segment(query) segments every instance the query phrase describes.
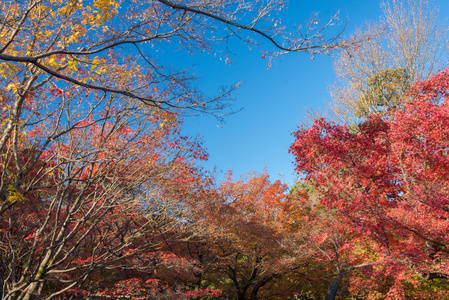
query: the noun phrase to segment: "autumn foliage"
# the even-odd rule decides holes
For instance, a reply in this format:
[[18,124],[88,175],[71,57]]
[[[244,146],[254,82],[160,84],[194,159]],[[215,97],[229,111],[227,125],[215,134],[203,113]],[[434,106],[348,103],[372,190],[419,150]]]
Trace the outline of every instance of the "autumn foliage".
[[[230,171],[223,179],[200,168],[198,163],[209,158],[200,141],[182,134],[183,116],[210,113],[221,119],[226,113],[234,86],[222,88],[216,96],[206,96],[195,86],[191,71],[166,68],[154,55],[169,44],[191,51],[211,51],[215,45],[242,31],[261,37],[282,52],[295,51],[320,53],[336,47],[336,38],[325,39],[322,33],[332,22],[322,28],[312,19],[296,37],[286,34],[270,14],[284,6],[283,1],[112,1],[31,0],[0,2],[0,293],[2,299],[226,299],[246,300],[267,299],[449,299],[449,185],[449,70],[414,85],[407,93],[409,78],[403,69],[386,69],[365,81],[373,93],[362,98],[368,105],[361,113],[367,120],[349,127],[318,119],[311,128],[300,128],[290,149],[296,159],[296,170],[304,177],[292,187],[270,179],[266,172],[253,172],[236,180]],[[367,116],[374,106],[386,106],[385,94],[395,101],[379,115]],[[244,42],[253,43],[252,38],[238,35]]]
[[[362,257],[366,263],[370,262],[379,265],[366,271],[377,275],[354,279],[353,289],[365,290],[365,297],[379,297],[383,294],[388,299],[411,297],[425,299],[426,292],[433,293],[440,299],[448,297],[444,290],[449,274],[448,227],[449,209],[448,181],[449,111],[449,71],[445,70],[426,81],[417,83],[409,92],[409,99],[400,110],[391,111],[386,117],[373,115],[355,128],[329,123],[323,119],[317,120],[310,129],[304,128],[295,133],[296,139],[290,150],[296,157],[297,171],[306,173],[306,180],[315,186],[319,192],[320,203],[335,211],[340,220],[337,224],[352,231],[366,240],[366,245],[353,244],[353,255]],[[380,284],[382,276],[387,281]]]
[[[304,34],[286,35],[271,14],[283,7],[283,1],[211,1],[32,0],[28,1],[1,1],[0,6],[0,293],[2,299],[108,298],[165,299],[215,298],[232,289],[229,284],[219,285],[221,278],[205,281],[198,274],[223,271],[223,266],[234,258],[247,268],[240,258],[258,253],[251,244],[243,250],[236,246],[253,238],[260,240],[262,228],[270,229],[273,248],[278,233],[268,225],[278,212],[268,213],[268,206],[281,199],[286,187],[277,182],[272,188],[265,176],[260,188],[269,190],[262,196],[244,184],[219,188],[214,179],[196,165],[198,161],[207,159],[207,154],[198,141],[182,135],[182,116],[209,113],[220,119],[229,112],[229,101],[237,85],[219,88],[216,95],[205,96],[195,84],[193,72],[166,66],[161,62],[167,46],[192,52],[209,52],[238,31],[261,37],[281,51],[325,52],[336,47],[337,37],[324,38],[321,27],[310,21],[304,28]],[[256,207],[245,207],[246,215],[236,214],[228,220],[218,213],[241,209],[228,203],[229,196],[240,192],[253,194]],[[214,262],[207,265],[189,252],[190,247],[210,250]],[[246,223],[241,231],[237,226],[226,228],[229,220]],[[252,38],[239,35],[243,42],[254,44]],[[216,239],[230,250],[217,249]],[[264,261],[264,268],[274,270]],[[258,287],[250,293],[257,295]],[[256,247],[263,248],[259,240]]]

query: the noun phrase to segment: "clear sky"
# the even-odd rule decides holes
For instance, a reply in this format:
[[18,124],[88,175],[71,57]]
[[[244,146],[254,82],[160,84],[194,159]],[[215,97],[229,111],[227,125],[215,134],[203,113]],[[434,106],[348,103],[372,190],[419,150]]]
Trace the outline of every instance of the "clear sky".
[[[240,112],[226,118],[226,123],[222,124],[210,116],[187,118],[185,122],[184,135],[200,135],[209,154],[209,161],[203,164],[206,170],[216,169],[221,174],[231,169],[236,177],[252,171],[262,171],[265,167],[272,180],[280,179],[291,186],[296,176],[294,171],[293,158],[287,151],[293,140],[291,133],[295,131],[300,123],[304,121],[304,108],[309,107],[318,108],[330,99],[326,88],[334,79],[332,58],[328,56],[316,56],[313,61],[307,53],[290,53],[285,55],[267,71],[267,60],[262,59],[260,49],[250,49],[239,41],[229,45],[236,56],[232,57],[232,64],[227,64],[220,58],[220,54],[186,55],[181,52],[178,53],[174,64],[195,65],[195,73],[202,77],[198,84],[206,93],[211,94],[221,85],[242,82],[241,88],[235,95],[235,108],[244,108]],[[377,21],[382,13],[377,0],[317,0],[313,1],[291,0],[281,15],[284,25],[289,26],[302,24],[314,12],[319,12],[321,21],[326,21],[339,10],[342,21],[347,20],[346,36],[350,35],[354,28],[361,25],[366,21]],[[449,3],[441,3],[440,16],[449,15]],[[267,49],[272,49],[268,42],[264,44]]]

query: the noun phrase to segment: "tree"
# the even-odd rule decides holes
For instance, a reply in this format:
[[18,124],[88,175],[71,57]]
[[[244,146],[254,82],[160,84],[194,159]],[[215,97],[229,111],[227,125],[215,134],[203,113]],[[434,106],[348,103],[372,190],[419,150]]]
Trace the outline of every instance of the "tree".
[[301,181],[296,183],[290,193],[291,201],[288,214],[290,221],[289,229],[296,244],[291,244],[290,248],[300,256],[307,259],[308,264],[306,273],[310,282],[303,291],[305,297],[299,299],[322,299],[331,300],[337,297],[344,299],[350,299],[362,297],[372,298],[373,294],[363,293],[353,286],[357,279],[365,280],[372,270],[377,265],[376,254],[372,249],[374,244],[362,234],[353,230],[334,210],[322,205],[319,191],[311,181]]
[[[447,297],[447,281],[449,277],[449,257],[447,231],[449,214],[447,189],[448,175],[447,159],[448,139],[447,124],[449,116],[448,106],[449,94],[449,70],[445,71],[417,84],[410,91],[411,100],[403,105],[403,109],[390,112],[390,118],[372,116],[358,126],[355,133],[346,126],[331,124],[320,118],[310,129],[302,128],[295,134],[296,139],[290,150],[296,156],[297,172],[304,172],[320,193],[321,203],[330,208],[335,209],[347,228],[362,235],[372,243],[371,249],[376,254],[370,258],[381,266],[378,270],[385,273],[375,278],[386,278],[394,272],[387,291],[377,290],[388,298],[393,298],[398,295],[426,298],[432,293],[440,298]],[[362,288],[373,287],[372,280],[365,279],[365,283],[358,281]]]
[[[320,52],[335,48],[336,36],[326,40],[322,34],[324,28],[318,28],[312,21],[297,38],[275,40],[275,36],[282,35],[281,26],[269,21],[271,12],[283,6],[283,1],[242,1],[238,3],[218,1],[190,1],[179,3],[165,0],[131,1],[92,1],[86,2],[71,0],[50,1],[46,0],[31,0],[27,2],[6,1],[2,3],[0,19],[0,58],[2,70],[2,87],[10,93],[10,117],[0,139],[0,150],[4,146],[19,118],[30,93],[34,93],[52,84],[64,90],[69,86],[109,94],[114,94],[132,98],[159,109],[189,108],[199,112],[219,112],[228,106],[229,94],[235,87],[225,89],[216,97],[206,98],[196,88],[189,86],[190,78],[186,71],[170,72],[153,59],[154,50],[168,43],[176,43],[190,51],[210,51],[212,43],[223,40],[230,35],[236,35],[248,43],[250,38],[240,35],[241,31],[259,35],[267,39],[281,51]],[[155,89],[169,91],[169,94],[155,93]],[[250,11],[254,11],[253,17],[246,15]]]
[[354,113],[355,116],[359,118],[365,118],[372,114],[388,114],[388,111],[396,109],[400,107],[401,103],[404,99],[407,91],[410,86],[409,77],[406,70],[400,68],[398,69],[385,69],[374,74],[366,78],[366,90],[357,101]]
[[[119,107],[112,106],[110,102],[101,102],[106,105],[99,111],[96,119],[91,115],[79,120],[71,119],[59,124],[51,124],[54,120],[38,125],[27,135],[16,132],[1,158],[2,168],[1,181],[9,184],[7,198],[2,200],[4,210],[1,215],[2,295],[3,299],[28,299],[37,295],[50,298],[59,295],[68,295],[76,289],[91,293],[105,287],[92,285],[91,276],[100,270],[109,269],[138,268],[138,265],[126,264],[142,254],[158,250],[169,241],[188,235],[186,228],[188,198],[184,186],[190,185],[195,175],[193,166],[189,159],[202,155],[202,150],[178,134],[178,123],[164,122],[160,115],[129,103]],[[142,122],[145,117],[149,123]]]
[[[282,1],[191,1],[175,2],[163,0],[123,1],[30,0],[26,1],[3,1],[0,5],[0,124],[0,242],[1,254],[0,275],[2,299],[73,297],[86,293],[92,296],[104,292],[119,297],[124,290],[124,282],[149,290],[154,282],[140,282],[132,275],[139,274],[148,279],[155,268],[147,267],[160,261],[154,253],[163,250],[175,241],[184,241],[201,232],[201,222],[197,222],[200,208],[195,201],[209,181],[201,176],[194,161],[208,157],[198,143],[180,135],[180,115],[187,110],[203,113],[225,114],[234,87],[223,88],[215,97],[206,97],[195,87],[191,73],[185,70],[173,71],[163,66],[154,55],[159,49],[170,43],[191,51],[210,51],[213,45],[235,35],[247,42],[252,42],[243,33],[254,34],[268,40],[280,51],[325,52],[337,46],[335,38],[326,39],[313,21],[297,39],[283,39],[281,26],[271,20],[270,14],[283,6]],[[107,271],[109,275],[100,280],[93,280]]]
[[226,279],[227,284],[222,287],[223,292],[233,298],[241,300],[248,299],[259,299],[263,297],[272,297],[278,293],[275,282],[282,276],[288,274],[294,274],[297,267],[288,260],[289,254],[280,246],[283,239],[282,228],[283,207],[287,201],[286,186],[278,181],[271,183],[267,174],[255,174],[245,179],[234,181],[231,176],[219,186],[219,194],[221,201],[216,201],[208,213],[211,233],[207,238],[214,256],[218,258],[213,269],[215,273],[213,277]]
[[207,201],[202,201],[206,228],[203,233],[185,243],[179,243],[174,249],[177,256],[182,257],[196,267],[190,274],[180,274],[174,275],[180,280],[193,287],[202,289],[213,288],[221,290],[224,297],[232,299],[277,299],[281,297],[289,297],[297,293],[298,288],[309,291],[308,280],[312,281],[309,271],[309,256],[302,254],[300,248],[303,240],[292,238],[299,235],[298,231],[290,231],[289,226],[292,220],[288,215],[292,204],[286,191],[286,186],[277,181],[271,183],[266,173],[257,174],[255,173],[236,181],[230,176],[209,197]]
[[[397,99],[402,99],[409,87],[417,81],[426,79],[445,67],[447,62],[447,49],[448,45],[446,41],[447,27],[438,20],[438,7],[434,0],[393,0],[382,2],[383,17],[378,23],[366,25],[364,29],[359,29],[354,33],[353,38],[364,42],[355,43],[339,52],[336,56],[334,64],[337,77],[337,81],[329,88],[332,99],[330,103],[328,114],[336,121],[350,124],[364,119],[371,113],[383,113],[389,108],[394,109],[398,107]],[[378,98],[381,88],[385,97]],[[376,83],[373,87],[373,79]]]

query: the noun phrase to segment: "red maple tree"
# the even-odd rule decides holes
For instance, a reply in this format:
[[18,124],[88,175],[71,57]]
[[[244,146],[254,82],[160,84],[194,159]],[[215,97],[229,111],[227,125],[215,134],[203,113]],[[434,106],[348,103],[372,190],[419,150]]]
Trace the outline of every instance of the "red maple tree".
[[[316,120],[311,128],[302,128],[295,133],[295,141],[290,150],[296,156],[296,171],[306,174],[306,181],[318,189],[321,203],[337,212],[342,221],[337,223],[370,241],[370,248],[353,255],[366,255],[367,261],[375,262],[380,266],[372,269],[378,274],[383,273],[385,278],[394,273],[387,290],[381,291],[389,298],[405,297],[407,285],[415,285],[415,293],[419,292],[418,286],[423,287],[425,279],[435,279],[435,286],[446,283],[449,276],[449,238],[447,234],[449,227],[449,126],[449,71],[446,70],[426,81],[417,83],[409,92],[409,98],[400,110],[393,111],[386,117],[373,115],[354,129],[347,126],[330,123],[323,119]],[[375,279],[357,280],[358,288],[368,290],[373,288]],[[437,291],[441,297],[448,297],[442,288]]]

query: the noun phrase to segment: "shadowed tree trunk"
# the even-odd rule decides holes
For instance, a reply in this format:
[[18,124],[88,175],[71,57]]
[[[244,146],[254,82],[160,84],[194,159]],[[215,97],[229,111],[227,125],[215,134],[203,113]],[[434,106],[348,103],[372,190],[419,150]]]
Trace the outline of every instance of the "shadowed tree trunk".
[[332,281],[328,288],[325,298],[325,300],[334,300],[340,286],[340,283],[343,277],[343,274],[340,273],[336,279]]

